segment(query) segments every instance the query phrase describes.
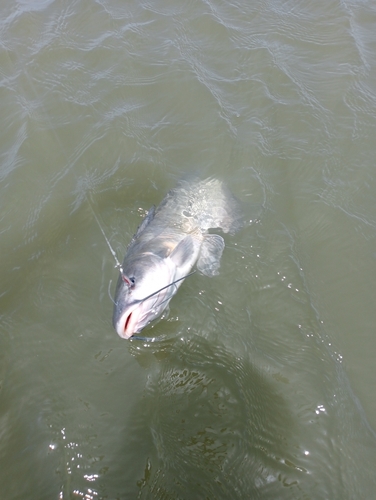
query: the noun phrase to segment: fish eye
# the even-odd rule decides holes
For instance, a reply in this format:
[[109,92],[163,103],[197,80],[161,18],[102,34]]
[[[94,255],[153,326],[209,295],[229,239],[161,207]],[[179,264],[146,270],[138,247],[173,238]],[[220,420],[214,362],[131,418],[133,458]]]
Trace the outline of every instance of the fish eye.
[[133,287],[135,284],[135,279],[132,275],[132,277],[125,276],[127,275],[122,274],[121,276],[124,283],[129,287]]

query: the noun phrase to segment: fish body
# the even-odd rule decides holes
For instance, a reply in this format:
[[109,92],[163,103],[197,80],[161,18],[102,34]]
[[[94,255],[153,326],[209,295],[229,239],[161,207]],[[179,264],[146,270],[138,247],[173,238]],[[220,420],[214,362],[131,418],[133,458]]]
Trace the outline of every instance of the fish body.
[[208,276],[217,275],[220,264],[220,260],[224,247],[224,240],[220,235],[207,233],[209,229],[220,228],[226,233],[233,233],[240,227],[242,214],[239,204],[223,183],[214,177],[204,180],[182,181],[168,193],[157,208],[152,207],[134,235],[128,247],[117,284],[115,295],[115,302],[113,314],[113,325],[120,337],[127,339],[139,332],[152,321],[161,315],[180,286],[195,264],[200,272]]

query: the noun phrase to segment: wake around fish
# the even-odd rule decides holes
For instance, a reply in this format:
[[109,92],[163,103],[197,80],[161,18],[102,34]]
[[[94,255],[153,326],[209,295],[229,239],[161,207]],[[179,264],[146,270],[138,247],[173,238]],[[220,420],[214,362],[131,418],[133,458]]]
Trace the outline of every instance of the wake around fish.
[[168,193],[157,208],[153,206],[138,228],[129,245],[125,256],[116,288],[113,315],[113,326],[121,338],[128,339],[161,315],[180,286],[195,265],[203,275],[212,276],[217,275],[225,243],[220,235],[207,233],[209,229],[219,228],[225,233],[233,234],[242,224],[242,212],[237,201],[223,182],[215,178],[209,178],[205,180],[182,181]]

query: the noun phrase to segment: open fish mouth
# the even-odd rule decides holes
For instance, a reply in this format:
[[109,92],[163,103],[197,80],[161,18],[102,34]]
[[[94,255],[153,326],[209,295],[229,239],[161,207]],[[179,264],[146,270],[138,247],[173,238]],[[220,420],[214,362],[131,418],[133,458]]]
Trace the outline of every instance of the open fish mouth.
[[126,332],[129,324],[131,320],[132,315],[132,311],[128,316],[126,320],[124,328],[124,332]]
[[154,299],[152,305],[145,302],[137,303],[126,311],[123,314],[116,325],[116,330],[119,336],[125,339],[129,339],[135,334],[140,332],[144,327],[155,319],[159,314],[159,302]]
[[137,328],[139,321],[140,314],[137,313],[137,309],[139,309],[141,305],[137,304],[135,306],[124,313],[118,321],[116,325],[116,330],[119,336],[125,339],[129,339],[133,334],[138,332],[142,328]]

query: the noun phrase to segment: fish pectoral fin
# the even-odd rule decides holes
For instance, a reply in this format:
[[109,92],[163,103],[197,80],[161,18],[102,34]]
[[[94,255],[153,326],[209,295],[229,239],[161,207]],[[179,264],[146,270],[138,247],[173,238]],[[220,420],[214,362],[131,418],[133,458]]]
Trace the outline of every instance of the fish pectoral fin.
[[174,263],[178,268],[184,265],[188,259],[192,258],[192,255],[194,251],[194,242],[192,236],[188,235],[182,240],[178,244],[171,253],[169,257]]
[[206,234],[204,238],[201,246],[200,253],[197,263],[197,267],[200,272],[207,276],[213,276],[218,274],[218,270],[220,266],[220,261],[223,251],[225,244],[223,239],[221,236],[214,234]]

